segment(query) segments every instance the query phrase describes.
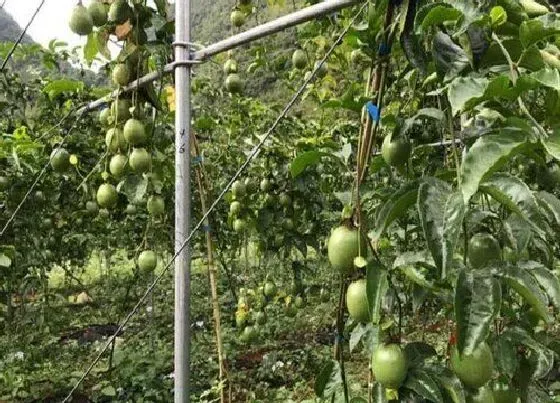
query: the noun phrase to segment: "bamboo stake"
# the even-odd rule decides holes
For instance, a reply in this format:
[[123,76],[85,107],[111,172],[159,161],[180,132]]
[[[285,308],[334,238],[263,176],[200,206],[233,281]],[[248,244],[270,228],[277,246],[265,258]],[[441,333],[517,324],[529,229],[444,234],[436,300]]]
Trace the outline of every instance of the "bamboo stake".
[[[217,278],[218,274],[214,263],[213,252],[213,244],[210,229],[210,223],[208,217],[204,223],[206,229],[205,233],[206,241],[208,265],[208,271],[211,291],[213,314],[215,325],[216,340],[217,348],[219,371],[219,381],[221,385],[220,392],[220,403],[226,403],[225,390],[226,384],[230,389],[230,397],[229,401],[231,401],[231,388],[224,360],[221,326],[221,317],[217,284]],[[201,163],[197,163],[195,170],[200,195],[201,207],[203,215],[207,213],[206,194],[208,188],[202,168]],[[193,157],[200,155],[198,143],[195,134],[191,136],[193,147]]]

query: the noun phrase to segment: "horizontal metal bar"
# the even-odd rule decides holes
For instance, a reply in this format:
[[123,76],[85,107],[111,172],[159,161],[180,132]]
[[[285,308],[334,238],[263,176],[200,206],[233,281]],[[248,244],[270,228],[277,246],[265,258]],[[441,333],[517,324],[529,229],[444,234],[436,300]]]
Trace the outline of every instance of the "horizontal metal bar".
[[[193,53],[192,56],[193,61],[201,62],[213,56],[235,48],[239,46],[253,41],[302,23],[331,13],[358,3],[361,0],[328,0],[280,17],[277,19],[255,27],[203,48]],[[164,67],[163,71],[154,71],[132,82],[126,86],[120,89],[120,94],[125,93],[148,84],[159,79],[165,74],[172,72],[174,69],[174,63],[169,63]],[[89,103],[77,112],[81,113],[94,110],[104,105],[109,102],[117,96],[118,91],[113,91],[112,93],[100,99]]]

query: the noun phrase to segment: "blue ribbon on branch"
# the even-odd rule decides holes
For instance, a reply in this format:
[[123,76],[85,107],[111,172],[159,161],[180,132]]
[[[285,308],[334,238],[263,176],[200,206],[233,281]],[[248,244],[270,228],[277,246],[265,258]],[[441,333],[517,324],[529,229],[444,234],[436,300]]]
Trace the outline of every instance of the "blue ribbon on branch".
[[366,104],[366,108],[372,120],[376,122],[379,122],[380,118],[380,111],[378,107],[371,101],[370,101]]

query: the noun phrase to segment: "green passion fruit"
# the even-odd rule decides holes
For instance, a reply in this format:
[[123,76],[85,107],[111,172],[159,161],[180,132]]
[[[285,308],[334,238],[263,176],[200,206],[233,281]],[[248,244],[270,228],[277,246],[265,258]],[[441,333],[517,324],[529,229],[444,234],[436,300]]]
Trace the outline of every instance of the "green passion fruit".
[[234,196],[239,198],[244,196],[246,193],[246,184],[240,181],[236,181],[232,184],[231,189],[232,193]]
[[124,86],[129,83],[130,77],[130,69],[126,63],[118,63],[113,69],[111,76],[113,83],[118,86]]
[[126,0],[115,0],[111,5],[108,12],[108,20],[113,23],[120,24],[124,23],[128,20],[130,16],[132,11]]
[[96,199],[98,204],[101,208],[111,208],[115,206],[118,199],[118,195],[115,186],[111,184],[105,183],[98,188],[96,195]]
[[98,117],[99,119],[100,124],[104,126],[108,126],[109,124],[110,110],[109,108],[105,108],[101,110]]
[[143,250],[138,257],[138,267],[143,271],[152,271],[156,268],[157,264],[157,256],[155,252],[151,250]]
[[284,207],[290,207],[292,204],[292,200],[289,194],[284,192],[285,193],[280,194],[279,196],[279,200],[280,204]]
[[108,129],[106,135],[105,139],[105,143],[109,152],[113,153],[117,153],[119,151],[123,151],[129,146],[124,136],[124,132],[120,128],[116,127],[117,128],[112,128]]
[[87,8],[80,4],[77,4],[73,9],[70,17],[69,26],[72,32],[82,36],[89,35],[92,31],[93,27],[93,23],[92,18]]
[[110,109],[111,116],[113,119],[113,121],[121,122],[125,121],[131,117],[130,108],[131,108],[131,104],[130,100],[126,99],[120,99],[112,102]]
[[85,206],[88,213],[94,215],[92,214],[97,214],[99,208],[96,202],[89,200],[91,201],[87,201]]
[[165,210],[165,204],[164,200],[161,196],[155,195],[148,197],[147,203],[147,207],[148,213],[152,216],[158,216],[164,214]]
[[305,300],[300,296],[296,296],[294,300],[294,306],[299,309],[304,308],[306,304],[305,305]]
[[136,206],[133,204],[128,204],[125,211],[127,213],[125,214],[131,215],[136,213],[137,211]]
[[260,311],[256,314],[255,321],[256,323],[260,325],[264,325],[267,321],[267,318],[265,312],[261,311]]
[[125,139],[133,146],[142,145],[146,142],[147,138],[145,128],[142,122],[134,118],[132,118],[127,120],[124,126],[123,130]]
[[148,172],[151,166],[151,156],[145,148],[134,148],[129,157],[129,164],[132,169],[135,173],[139,173],[139,174]]
[[110,173],[117,178],[120,178],[125,172],[128,159],[125,155],[119,154],[113,155],[110,161],[109,168]]
[[350,316],[356,321],[362,323],[368,322],[370,318],[368,306],[368,302],[366,288],[367,283],[365,279],[361,279],[353,282],[348,286],[346,297],[347,308]]
[[372,370],[375,376],[375,379],[388,389],[397,389],[406,378],[408,367],[406,356],[404,352],[398,344],[382,344],[377,347],[372,356]]
[[307,56],[305,52],[301,49],[297,49],[293,52],[292,57],[292,63],[294,67],[300,70],[305,69],[307,65]]
[[50,157],[50,163],[54,171],[60,173],[64,172],[69,168],[70,164],[70,154],[63,148],[60,147],[53,150]]
[[383,158],[387,164],[393,167],[401,167],[405,165],[409,158],[412,150],[410,143],[407,139],[403,138],[393,139],[391,135],[387,135],[384,140],[381,149],[381,153]]
[[1,176],[0,177],[0,191],[4,191],[5,190],[9,187],[10,183],[10,182],[9,178],[3,175]]
[[235,232],[239,232],[240,233],[245,231],[247,227],[247,224],[245,220],[241,219],[235,219],[233,223],[233,228]]
[[238,10],[234,10],[230,15],[230,20],[232,25],[236,27],[239,27],[245,24],[246,19],[245,15],[242,11]]
[[468,258],[471,266],[476,269],[484,267],[493,262],[501,260],[501,249],[498,242],[491,234],[483,233],[474,234],[469,241],[468,250]]
[[331,234],[327,244],[328,252],[328,258],[333,268],[346,275],[354,269],[354,259],[360,255],[366,256],[367,252],[366,248],[367,246],[365,239],[359,235],[358,229],[344,225],[334,229]]
[[271,189],[272,185],[270,180],[267,178],[265,178],[261,180],[260,184],[260,188],[262,192],[267,192]]
[[224,63],[223,68],[224,73],[228,75],[230,74],[237,73],[238,69],[238,65],[236,61],[233,59],[229,59]]
[[238,201],[233,201],[230,205],[230,212],[232,215],[236,215],[240,213],[242,209],[242,206],[240,202]]
[[451,367],[457,376],[466,386],[477,389],[486,384],[491,379],[494,367],[493,356],[490,348],[487,343],[483,342],[473,352],[472,354],[463,354],[461,357],[455,345],[453,346],[450,359]]
[[233,73],[228,75],[225,81],[225,85],[227,90],[231,93],[239,93],[242,91],[243,87],[243,82],[240,76],[236,73]]
[[517,403],[519,400],[519,393],[506,382],[497,381],[492,384],[492,391],[494,399],[494,403]]
[[277,288],[275,283],[273,281],[269,280],[267,281],[266,281],[264,286],[263,289],[263,293],[265,296],[270,298],[275,296],[277,292]]
[[106,24],[108,20],[108,11],[105,5],[99,1],[92,1],[88,7],[88,11],[91,17],[94,26],[100,27]]

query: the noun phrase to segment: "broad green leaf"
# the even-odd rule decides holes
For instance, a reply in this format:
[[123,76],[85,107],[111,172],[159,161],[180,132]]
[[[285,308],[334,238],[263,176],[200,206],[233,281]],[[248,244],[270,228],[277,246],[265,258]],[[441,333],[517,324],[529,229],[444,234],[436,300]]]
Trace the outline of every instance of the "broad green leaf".
[[442,390],[448,399],[445,399],[446,402],[450,401],[454,403],[466,403],[464,388],[461,382],[455,375],[452,371],[444,367],[442,373],[438,374],[437,380],[441,386]]
[[105,386],[100,392],[100,393],[102,396],[115,397],[117,394],[116,389],[112,386]]
[[387,272],[382,266],[370,264],[367,268],[367,281],[366,285],[368,304],[371,320],[373,324],[379,324],[381,316],[381,303],[388,289]]
[[510,377],[511,378],[515,373],[519,365],[517,353],[517,348],[511,341],[501,337],[498,337],[492,345],[494,361],[497,368],[501,373]]
[[439,25],[447,21],[454,21],[461,17],[462,13],[448,4],[441,4],[432,8],[422,20],[417,31],[421,32],[433,26]]
[[532,275],[529,271],[516,266],[509,266],[505,268],[500,268],[498,275],[505,279],[506,283],[522,297],[528,304],[532,306],[539,315],[546,323],[550,323],[552,319],[548,310],[548,300],[546,295],[535,278]]
[[294,178],[301,174],[307,167],[315,164],[321,161],[321,157],[327,156],[334,157],[334,155],[325,152],[317,151],[309,151],[295,157],[290,166],[290,173]]
[[448,86],[448,97],[452,110],[453,115],[455,115],[463,110],[468,102],[473,99],[482,98],[488,86],[489,80],[485,78],[457,77]]
[[527,136],[521,132],[516,130],[508,130],[504,129],[500,133],[487,135],[479,137],[465,155],[462,167],[462,182],[461,189],[465,204],[468,204],[471,198],[478,190],[479,185],[483,178],[497,169],[513,154],[520,151],[527,143]]
[[557,197],[552,194],[545,191],[540,191],[534,194],[538,202],[541,206],[549,215],[554,220],[549,224],[553,224],[560,227],[560,201]]
[[367,325],[359,323],[355,326],[350,335],[349,346],[350,352],[352,352],[359,343],[364,335],[367,333]]
[[496,308],[501,302],[501,292],[496,280],[486,273],[478,273],[464,270],[459,273],[455,288],[454,306],[455,314],[457,337],[457,346],[461,354],[471,354],[478,345],[487,339],[490,332],[490,327],[497,313]]
[[531,229],[531,224],[526,220],[517,214],[511,214],[503,223],[505,235],[507,236],[511,243],[511,244],[517,252],[521,252],[526,249],[534,234]]
[[537,202],[535,197],[526,183],[516,177],[506,173],[499,173],[494,175],[480,185],[480,191],[488,194],[497,201],[501,203],[514,213],[518,214],[529,223],[536,232],[544,236],[543,228],[545,227],[545,223]]
[[63,93],[76,93],[81,92],[84,88],[84,82],[80,81],[68,79],[60,79],[51,81],[43,88],[43,92],[44,92],[52,99]]
[[125,194],[128,198],[131,203],[137,203],[141,201],[144,197],[147,191],[148,185],[148,181],[146,178],[140,177],[136,175],[129,175],[122,181],[117,185],[117,191]]
[[413,391],[423,398],[435,403],[444,402],[443,397],[436,381],[428,372],[420,369],[414,369],[409,372],[402,387]]
[[447,80],[453,78],[469,66],[470,62],[464,50],[452,40],[450,36],[440,31],[435,34],[432,45],[432,52],[436,67],[436,71],[439,76]]
[[373,394],[372,392],[373,398],[373,402],[376,403],[386,403],[388,402],[386,390],[380,383],[376,382],[373,388]]
[[560,72],[556,69],[546,68],[532,73],[528,76],[540,84],[558,91],[560,91]]
[[407,359],[408,367],[411,368],[419,366],[428,358],[435,356],[437,356],[437,353],[433,346],[429,344],[421,342],[410,342],[412,343],[407,343],[404,349]]
[[549,373],[553,366],[554,362],[554,352],[536,340],[524,329],[517,327],[509,327],[499,336],[518,346],[523,346],[531,351],[535,365],[535,369],[532,375],[533,379],[540,379]]
[[552,304],[558,309],[560,309],[560,281],[556,275],[545,266],[538,262],[532,261],[527,262],[522,262],[518,264],[520,268],[528,271],[535,279],[547,296],[551,304]]
[[98,43],[97,36],[96,32],[91,32],[87,37],[87,41],[85,46],[84,47],[83,52],[84,50],[84,58],[90,67],[95,58],[98,52]]
[[445,278],[447,274],[447,267],[452,258],[455,246],[462,227],[462,223],[465,212],[465,207],[461,193],[453,192],[451,186],[447,183],[435,178],[426,178],[424,182],[420,185],[418,193],[417,207],[424,235],[435,262],[440,270],[441,278]]
[[540,140],[543,145],[550,156],[554,157],[558,161],[560,161],[560,128],[556,128],[553,132],[548,138]]
[[522,44],[525,48],[527,48],[536,43],[545,39],[550,36],[560,33],[560,29],[551,24],[542,21],[546,20],[538,19],[530,19],[532,20],[525,21],[520,25],[519,32],[519,37]]
[[316,379],[314,388],[317,396],[321,398],[328,398],[334,395],[341,390],[342,386],[342,381],[340,367],[338,362],[334,360],[329,360],[325,365],[320,372]]
[[407,183],[394,193],[391,196],[381,207],[378,212],[374,224],[374,230],[369,234],[374,241],[378,240],[390,224],[396,219],[404,215],[407,211],[416,201],[417,197],[419,182],[417,181]]

